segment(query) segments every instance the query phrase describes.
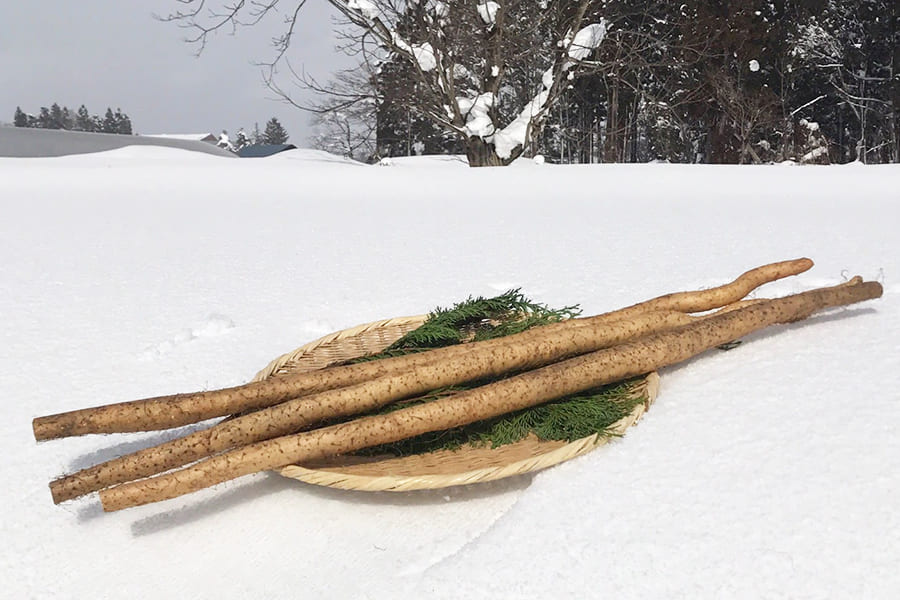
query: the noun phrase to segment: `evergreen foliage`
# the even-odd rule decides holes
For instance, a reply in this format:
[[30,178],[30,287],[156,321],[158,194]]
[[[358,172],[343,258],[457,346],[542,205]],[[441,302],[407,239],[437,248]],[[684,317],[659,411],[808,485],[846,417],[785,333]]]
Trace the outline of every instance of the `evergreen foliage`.
[[[248,134],[243,127],[239,127],[236,134],[232,137],[228,135],[227,130],[223,130],[216,144],[233,152],[238,152],[249,145],[268,144],[272,143],[277,144],[285,143],[288,138],[288,134],[276,119],[272,119],[267,124],[266,132],[261,132],[258,123],[254,123],[253,130]],[[267,135],[272,134],[272,142]],[[272,121],[276,122],[272,127]]]
[[116,130],[115,133],[127,135],[132,135],[133,133],[130,118],[121,111],[121,109],[117,108],[114,114],[114,121]]
[[273,117],[267,123],[262,138],[262,143],[274,145],[286,144],[289,138],[288,134],[277,118]]
[[75,130],[90,132],[96,130],[96,123],[95,118],[90,115],[86,107],[82,104],[76,112],[75,123]]
[[[387,454],[402,456],[444,450],[456,450],[464,445],[498,447],[520,441],[533,434],[542,441],[562,441],[569,442],[592,435],[610,435],[607,428],[626,416],[645,399],[632,396],[632,380],[601,387],[507,415],[448,430],[432,432],[404,440],[359,451],[359,455],[372,456]],[[425,401],[447,396],[464,388],[454,388],[428,397]],[[412,402],[391,405],[392,410],[408,407]]]
[[49,113],[49,129],[64,129],[65,122],[64,121],[62,109],[55,101],[51,106]]
[[555,310],[533,302],[521,294],[520,289],[514,289],[492,298],[472,297],[449,308],[436,308],[428,317],[425,323],[390,346],[387,351],[406,349],[428,349],[457,344],[465,341],[490,339],[523,331],[534,326],[560,321],[577,316],[581,312],[576,305]]
[[50,109],[46,107],[41,107],[39,114],[37,118],[37,127],[47,129],[52,129],[52,118],[50,113]]
[[[605,435],[608,427],[628,414],[643,399],[631,397],[632,382],[621,382],[559,399],[540,406],[446,431],[434,432],[413,438],[361,451],[363,455],[393,454],[402,455],[458,448],[465,444],[499,446],[519,441],[532,434],[543,440],[574,440],[594,434]],[[447,309],[436,308],[422,326],[407,334],[383,353],[365,358],[369,360],[411,353],[472,340],[491,339],[520,332],[535,326],[545,325],[577,316],[580,312],[576,306],[553,309],[531,301],[516,288],[494,298],[472,297]],[[434,391],[424,396],[392,404],[374,412],[382,414],[445,397],[490,382],[481,381]]]
[[108,107],[104,116],[91,115],[83,103],[74,113],[67,107],[54,102],[49,108],[41,107],[38,116],[26,114],[20,107],[16,108],[14,119],[15,126],[23,127],[111,133],[129,135],[133,134],[131,119],[119,107],[114,111]]
[[111,108],[107,108],[106,112],[102,120],[102,127],[101,131],[104,133],[115,133],[117,128],[117,122],[116,117]]

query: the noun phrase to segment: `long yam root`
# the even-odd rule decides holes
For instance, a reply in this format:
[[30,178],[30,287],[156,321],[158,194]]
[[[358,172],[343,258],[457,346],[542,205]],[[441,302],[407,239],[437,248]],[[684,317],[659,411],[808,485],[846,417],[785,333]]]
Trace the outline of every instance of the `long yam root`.
[[[229,449],[301,431],[322,420],[366,412],[397,400],[424,393],[430,390],[545,365],[564,358],[593,351],[652,333],[669,329],[711,316],[695,317],[672,311],[640,313],[631,320],[607,323],[595,319],[578,328],[556,329],[540,339],[532,339],[513,346],[502,347],[491,353],[469,352],[453,360],[422,365],[412,378],[408,374],[389,375],[356,385],[306,396],[224,422],[212,427],[84,469],[51,482],[50,489],[54,502],[58,503],[114,485],[157,474]],[[766,300],[757,299],[737,302],[721,309],[716,315]],[[861,279],[857,278],[843,285],[859,283]]]
[[607,314],[620,319],[649,310],[674,310],[685,313],[696,313],[723,307],[738,302],[755,289],[767,283],[803,273],[811,268],[814,264],[810,258],[802,258],[764,265],[747,271],[730,283],[706,290],[672,293],[617,310]]
[[882,287],[876,281],[806,292],[783,298],[756,303],[670,330],[557,363],[433,402],[403,409],[384,415],[367,417],[312,431],[281,437],[239,448],[199,462],[184,469],[102,490],[99,495],[105,511],[113,511],[173,498],[245,475],[388,443],[429,432],[447,429],[490,418],[546,402],[555,398],[641,374],[688,359],[702,352],[771,325],[796,321],[822,309],[859,302],[882,296]]
[[[468,349],[451,346],[432,351],[354,365],[349,365],[266,380],[224,389],[159,397],[111,404],[39,417],[33,420],[34,437],[39,441],[86,434],[146,431],[177,427],[217,417],[257,410],[308,394],[344,387],[386,375],[404,372],[432,361],[445,361]],[[682,312],[699,312],[721,307],[738,301],[760,285],[806,271],[814,264],[810,259],[802,258],[762,266],[748,271],[729,284],[707,290],[669,294],[610,313],[547,326],[497,340],[475,343],[495,347],[507,344],[516,344],[559,328],[578,327],[596,320],[606,322],[619,320],[652,310],[676,310]]]
[[599,321],[584,324],[578,328],[558,329],[515,345],[471,346],[468,352],[458,353],[454,359],[427,363],[415,370],[384,376],[351,386],[302,397],[223,422],[210,428],[88,468],[51,482],[50,487],[53,500],[57,503],[113,485],[156,474],[228,449],[296,432],[325,419],[367,412],[392,402],[444,387],[546,365],[562,359],[607,347],[657,331],[670,329],[690,322],[693,318],[678,311],[641,313],[631,320],[606,323]]

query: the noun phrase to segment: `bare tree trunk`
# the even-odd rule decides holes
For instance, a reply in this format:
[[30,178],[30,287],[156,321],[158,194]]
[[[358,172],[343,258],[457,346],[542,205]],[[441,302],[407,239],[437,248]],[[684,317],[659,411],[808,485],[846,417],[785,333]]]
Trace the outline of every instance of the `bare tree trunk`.
[[[892,112],[893,162],[900,163],[900,44],[895,44],[893,57],[891,63],[891,104]],[[900,8],[895,4],[891,31],[893,39],[898,40],[900,37]]]
[[894,139],[891,161],[896,163],[900,163],[900,103],[895,99],[892,134]]
[[606,136],[604,151],[604,162],[609,163],[619,162],[618,147],[618,142],[620,134],[619,127],[618,111],[619,107],[619,86],[617,78],[613,77],[609,79],[611,86],[608,95],[608,109],[607,113]]
[[481,138],[472,136],[467,139],[466,150],[468,162],[470,167],[496,166],[504,166],[509,163],[499,157],[496,152],[494,146],[486,142]]
[[890,65],[890,75],[891,79],[890,90],[892,117],[891,129],[893,162],[900,163],[900,44],[896,43],[900,38],[900,7],[894,2],[889,31],[891,39],[895,40],[894,49]]
[[638,163],[639,149],[639,96],[635,93],[633,102],[630,105],[630,113],[629,117],[630,123],[629,127],[631,140],[631,146],[629,156],[629,162],[634,163]]

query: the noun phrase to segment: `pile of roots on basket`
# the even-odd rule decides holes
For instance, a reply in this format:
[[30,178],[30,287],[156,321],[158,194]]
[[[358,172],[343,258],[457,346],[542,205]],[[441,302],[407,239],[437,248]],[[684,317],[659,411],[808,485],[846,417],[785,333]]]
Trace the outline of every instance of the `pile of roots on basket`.
[[593,434],[609,435],[608,429],[643,400],[632,392],[632,379],[719,347],[733,347],[735,341],[763,328],[802,320],[817,312],[881,297],[881,284],[856,278],[836,285],[772,299],[745,298],[763,284],[805,272],[814,264],[805,258],[764,265],[744,273],[731,282],[711,289],[667,294],[611,312],[582,318],[576,305],[555,310],[528,300],[517,289],[495,298],[471,298],[448,309],[436,309],[422,325],[374,356],[307,372],[288,373],[235,387],[122,402],[34,418],[33,427],[36,440],[100,433],[121,433],[169,429],[220,417],[226,418],[204,429],[62,476],[49,484],[56,503],[98,491],[105,510],[111,511],[170,499],[249,474],[360,452],[408,454],[475,444],[493,447],[533,434],[543,439],[570,440]]
[[[358,450],[354,454],[366,456],[392,455],[397,457],[443,450],[459,450],[463,445],[498,447],[520,441],[531,435],[542,441],[571,441],[593,435],[610,436],[608,428],[631,413],[635,406],[647,399],[634,393],[636,379],[606,385],[498,417]],[[462,343],[501,338],[537,327],[561,322],[581,315],[581,308],[577,305],[553,309],[525,297],[518,288],[492,298],[469,298],[448,308],[437,307],[419,327],[406,334],[382,351],[349,360],[350,364],[416,353]],[[449,397],[468,390],[497,381],[499,376],[433,390],[415,398],[398,401],[362,416],[379,415]],[[340,419],[320,425],[336,424],[346,419]],[[504,376],[516,374],[512,371]]]

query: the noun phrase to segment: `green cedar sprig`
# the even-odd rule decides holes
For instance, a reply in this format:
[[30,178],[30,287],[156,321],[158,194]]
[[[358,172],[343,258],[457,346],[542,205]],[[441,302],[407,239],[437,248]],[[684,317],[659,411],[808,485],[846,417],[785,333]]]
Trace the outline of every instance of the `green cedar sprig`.
[[[625,381],[565,397],[552,402],[499,417],[448,430],[432,432],[396,442],[359,451],[360,455],[373,456],[385,454],[404,456],[442,450],[455,450],[465,445],[498,447],[523,440],[530,434],[535,434],[540,440],[571,441],[595,434],[610,436],[609,427],[626,416],[639,404],[646,400],[641,397],[634,397],[633,391],[634,381]],[[453,390],[443,390],[434,396],[405,403],[399,406],[392,406],[393,410],[421,402],[433,400],[464,388],[457,388]]]
[[[361,451],[365,455],[393,454],[406,455],[457,448],[465,444],[499,446],[519,441],[533,433],[540,439],[570,441],[594,434],[609,435],[607,429],[614,423],[629,414],[644,398],[634,398],[632,392],[633,382],[621,382],[567,397],[511,414],[449,430],[436,432]],[[473,340],[493,339],[577,316],[580,312],[578,305],[555,309],[533,302],[521,294],[520,289],[514,289],[494,298],[470,297],[448,309],[437,308],[420,327],[406,335],[381,353],[360,360],[370,360],[411,353]],[[382,414],[413,405],[427,402],[490,382],[480,381],[433,391],[427,395],[386,406],[373,414]]]
[[534,302],[523,296],[518,288],[492,298],[472,297],[449,308],[436,308],[428,317],[423,325],[409,333],[387,348],[386,352],[404,349],[428,349],[456,344],[473,339],[478,340],[489,339],[522,331],[534,326],[556,322],[577,316],[581,311],[577,305],[555,310]]

